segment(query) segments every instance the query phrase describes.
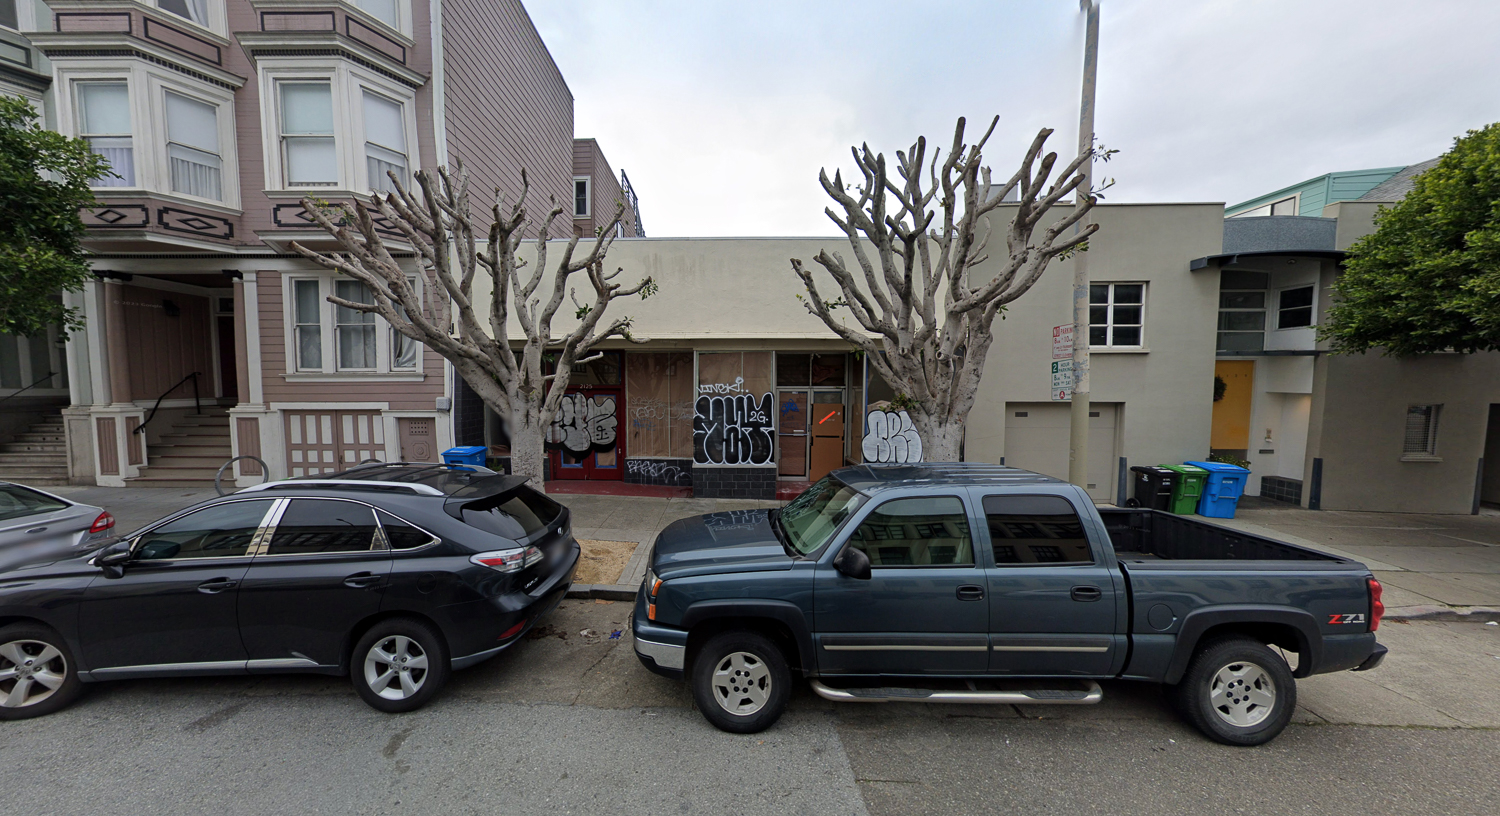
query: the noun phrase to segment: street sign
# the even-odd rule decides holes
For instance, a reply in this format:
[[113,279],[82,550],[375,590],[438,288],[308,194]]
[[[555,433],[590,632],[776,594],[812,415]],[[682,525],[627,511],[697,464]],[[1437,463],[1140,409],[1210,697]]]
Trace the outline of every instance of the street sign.
[[1053,360],[1071,359],[1073,355],[1073,324],[1064,324],[1066,325],[1055,326],[1052,331],[1052,356]]
[[1073,384],[1073,360],[1055,360],[1051,362],[1051,400],[1056,401],[1067,401],[1071,400]]

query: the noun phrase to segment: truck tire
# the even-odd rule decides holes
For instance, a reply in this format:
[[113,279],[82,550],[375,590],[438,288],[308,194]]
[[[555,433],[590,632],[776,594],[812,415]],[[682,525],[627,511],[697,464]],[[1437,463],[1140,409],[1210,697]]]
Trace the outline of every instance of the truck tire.
[[707,720],[720,729],[732,733],[756,733],[773,725],[784,711],[790,696],[791,677],[787,662],[780,649],[766,637],[750,631],[727,631],[713,636],[697,651],[692,664],[692,688],[696,704]]
[[77,665],[65,641],[57,632],[46,626],[34,623],[20,623],[0,628],[0,720],[18,720],[47,715],[66,707],[82,693],[82,684],[77,675]]
[[1260,642],[1242,635],[1213,639],[1200,647],[1175,691],[1177,709],[1188,722],[1211,739],[1224,744],[1239,746],[1253,746],[1263,744],[1277,737],[1290,721],[1296,707],[1296,687],[1292,672],[1282,657]]

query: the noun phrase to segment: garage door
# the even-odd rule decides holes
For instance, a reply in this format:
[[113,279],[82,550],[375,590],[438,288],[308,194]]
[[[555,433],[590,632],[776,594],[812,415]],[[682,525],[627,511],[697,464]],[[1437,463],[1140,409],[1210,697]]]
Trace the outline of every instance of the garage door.
[[[1068,478],[1070,409],[1069,403],[1008,403],[1006,408],[1005,461],[1007,465],[1034,471],[1062,479]],[[1118,404],[1094,403],[1090,407],[1088,454],[1088,492],[1096,503],[1112,503],[1117,480],[1116,439]]]

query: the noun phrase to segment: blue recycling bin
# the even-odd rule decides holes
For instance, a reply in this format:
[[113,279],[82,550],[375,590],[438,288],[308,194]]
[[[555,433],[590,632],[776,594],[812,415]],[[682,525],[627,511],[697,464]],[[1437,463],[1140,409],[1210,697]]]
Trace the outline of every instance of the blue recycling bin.
[[446,450],[441,454],[444,464],[485,467],[487,450],[485,446],[459,446]]
[[1241,467],[1222,463],[1198,461],[1190,461],[1185,463],[1208,471],[1207,481],[1197,508],[1198,515],[1216,518],[1234,518],[1238,500],[1242,496],[1250,471]]

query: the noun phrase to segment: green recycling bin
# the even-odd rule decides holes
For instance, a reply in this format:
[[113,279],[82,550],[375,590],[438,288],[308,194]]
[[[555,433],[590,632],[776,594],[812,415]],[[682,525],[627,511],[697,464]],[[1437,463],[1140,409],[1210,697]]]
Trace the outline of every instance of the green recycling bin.
[[1170,505],[1170,511],[1175,514],[1190,515],[1195,513],[1207,480],[1208,472],[1204,469],[1188,465],[1161,465],[1179,475],[1174,479]]

